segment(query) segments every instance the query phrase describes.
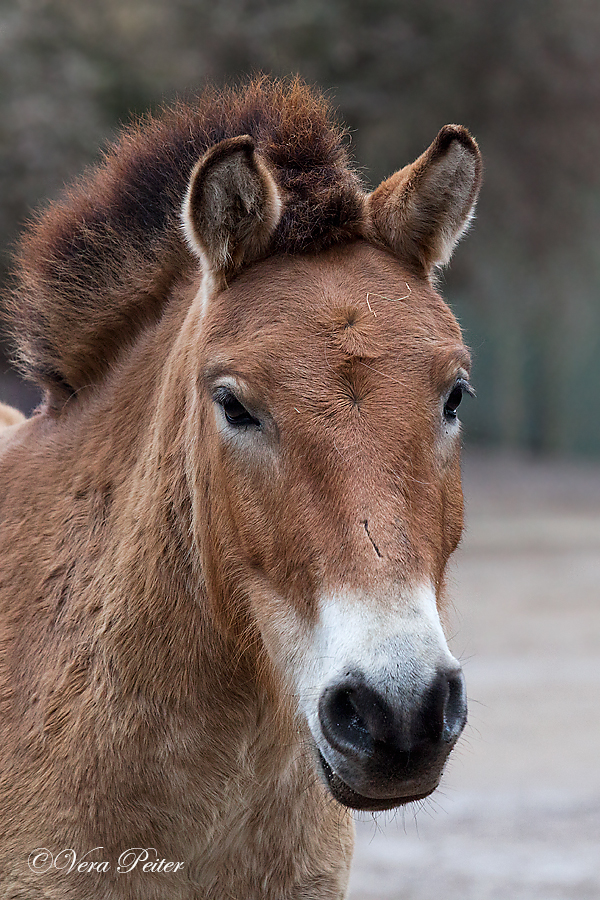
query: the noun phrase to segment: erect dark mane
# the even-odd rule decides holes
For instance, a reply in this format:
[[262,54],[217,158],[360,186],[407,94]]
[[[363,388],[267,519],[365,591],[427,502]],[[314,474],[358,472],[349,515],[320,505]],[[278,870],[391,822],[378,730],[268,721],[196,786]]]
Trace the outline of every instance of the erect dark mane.
[[123,345],[131,342],[142,326],[159,318],[171,286],[198,264],[186,247],[180,227],[180,210],[192,168],[209,147],[226,138],[250,133],[263,157],[271,164],[285,200],[285,211],[273,237],[272,251],[295,253],[323,249],[358,234],[363,190],[349,163],[343,141],[345,132],[333,122],[328,102],[297,79],[287,84],[261,77],[242,90],[206,91],[194,104],[178,104],[155,118],[147,117],[128,129],[106,153],[104,161],[34,221],[20,244],[17,259],[17,283],[8,306],[9,320],[17,346],[18,360],[25,375],[50,391],[54,401],[100,379]]

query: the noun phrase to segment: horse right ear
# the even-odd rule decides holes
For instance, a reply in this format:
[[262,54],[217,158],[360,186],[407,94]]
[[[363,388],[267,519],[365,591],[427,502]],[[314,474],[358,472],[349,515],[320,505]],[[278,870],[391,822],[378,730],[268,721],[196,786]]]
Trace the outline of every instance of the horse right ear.
[[200,258],[204,267],[214,274],[226,278],[265,253],[281,215],[282,205],[278,188],[269,168],[256,151],[253,139],[247,135],[221,141],[213,147],[199,160],[192,173],[182,212],[183,227],[189,246]]
[[431,146],[413,163],[400,170],[385,181],[367,198],[366,205],[368,234],[378,240],[382,240],[401,258],[429,277],[436,267],[447,263],[458,240],[467,229],[472,218],[480,186],[482,167],[480,151],[475,141],[464,127],[447,124],[438,134]]

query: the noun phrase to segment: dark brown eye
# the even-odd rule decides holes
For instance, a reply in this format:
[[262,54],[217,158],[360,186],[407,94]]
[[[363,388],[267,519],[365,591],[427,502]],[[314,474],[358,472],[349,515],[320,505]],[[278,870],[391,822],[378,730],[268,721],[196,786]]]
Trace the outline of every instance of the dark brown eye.
[[248,411],[231,391],[226,390],[219,391],[215,397],[216,402],[220,404],[222,408],[228,424],[234,427],[260,427],[260,422],[248,412]]
[[459,379],[455,384],[447,398],[444,407],[444,415],[446,419],[453,420],[457,418],[457,411],[465,392],[473,396],[473,391],[468,382],[464,379]]

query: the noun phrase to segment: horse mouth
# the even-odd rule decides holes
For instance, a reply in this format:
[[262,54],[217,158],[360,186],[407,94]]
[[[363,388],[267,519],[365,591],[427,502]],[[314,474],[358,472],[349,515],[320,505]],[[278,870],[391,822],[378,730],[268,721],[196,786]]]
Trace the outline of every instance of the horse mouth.
[[431,794],[437,785],[424,792],[407,796],[384,798],[374,798],[365,796],[357,792],[348,785],[337,775],[319,750],[318,751],[319,762],[328,787],[334,798],[344,806],[361,811],[379,811],[390,810],[405,804],[422,800]]

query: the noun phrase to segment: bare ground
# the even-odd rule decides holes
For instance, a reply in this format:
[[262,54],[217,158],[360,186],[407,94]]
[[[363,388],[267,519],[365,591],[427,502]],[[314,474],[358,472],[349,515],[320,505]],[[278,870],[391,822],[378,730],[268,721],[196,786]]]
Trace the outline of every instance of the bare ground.
[[357,846],[350,893],[350,900],[598,900],[600,896],[600,465],[550,462],[536,463],[511,457],[468,455],[464,465],[468,528],[453,569],[454,620],[453,651],[462,659],[468,684],[470,713],[468,727],[448,766],[441,788],[419,807],[375,818],[364,815],[357,823]]

